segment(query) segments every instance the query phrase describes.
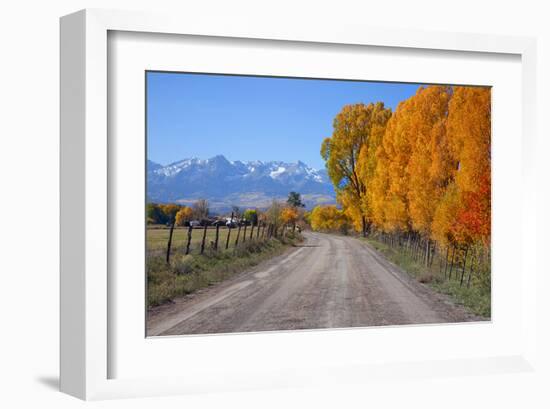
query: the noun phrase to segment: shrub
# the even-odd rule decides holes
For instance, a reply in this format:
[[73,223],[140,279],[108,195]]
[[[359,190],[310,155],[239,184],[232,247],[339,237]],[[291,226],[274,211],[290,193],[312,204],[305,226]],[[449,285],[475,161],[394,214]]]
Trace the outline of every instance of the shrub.
[[171,269],[174,274],[178,275],[189,274],[193,272],[193,258],[190,256],[184,256],[174,260],[171,265]]
[[421,283],[431,283],[434,279],[434,277],[430,272],[426,272],[421,274],[418,276],[418,281]]

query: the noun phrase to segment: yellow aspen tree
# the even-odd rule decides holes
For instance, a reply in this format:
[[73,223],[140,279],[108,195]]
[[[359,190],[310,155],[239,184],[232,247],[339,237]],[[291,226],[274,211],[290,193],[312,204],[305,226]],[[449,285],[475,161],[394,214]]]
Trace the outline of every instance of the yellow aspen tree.
[[445,190],[442,181],[449,178],[450,168],[439,162],[441,153],[441,145],[445,144],[446,122],[449,102],[451,95],[451,87],[437,86],[430,86],[421,89],[411,98],[412,110],[408,124],[410,128],[410,134],[415,136],[411,143],[411,152],[407,167],[409,186],[407,194],[408,208],[412,229],[417,231],[426,238],[430,238],[431,232],[431,227],[437,204]]
[[343,211],[338,209],[335,205],[327,205],[325,206],[317,206],[311,211],[310,220],[312,229],[316,231],[331,231],[340,230],[348,223],[348,219]]
[[369,226],[374,222],[374,207],[375,203],[374,190],[374,181],[378,162],[377,153],[378,149],[382,143],[386,128],[387,123],[391,116],[391,110],[387,109],[383,109],[382,105],[376,106],[372,114],[370,135],[366,142],[362,147],[359,154],[357,169],[358,176],[362,181],[366,188],[366,193],[362,196],[360,209],[362,214],[366,217]]
[[376,165],[371,185],[368,194],[371,205],[372,213],[372,220],[375,227],[380,230],[387,232],[391,231],[391,226],[387,225],[386,214],[387,194],[389,186],[389,172],[388,174],[389,159],[386,154],[383,144],[380,144],[376,152]]
[[415,136],[410,125],[411,117],[414,106],[414,102],[411,98],[400,103],[395,112],[388,122],[382,144],[384,155],[387,159],[387,191],[384,203],[384,212],[385,226],[387,231],[407,231],[410,227],[410,221],[408,211],[408,193],[410,181],[407,168]]
[[189,207],[185,206],[182,206],[176,214],[175,219],[176,225],[181,226],[183,226],[185,222],[187,222],[191,220],[193,213],[193,209]]
[[374,133],[378,132],[378,127],[385,125],[391,113],[382,103],[371,104],[363,104],[347,105],[339,112],[334,120],[332,137],[325,138],[322,144],[321,155],[325,160],[328,173],[337,194],[337,198],[343,206],[345,202],[345,211],[360,227],[362,234],[366,236],[369,222],[363,201],[367,191],[366,180],[359,175],[359,156],[361,149],[369,144],[374,129]]

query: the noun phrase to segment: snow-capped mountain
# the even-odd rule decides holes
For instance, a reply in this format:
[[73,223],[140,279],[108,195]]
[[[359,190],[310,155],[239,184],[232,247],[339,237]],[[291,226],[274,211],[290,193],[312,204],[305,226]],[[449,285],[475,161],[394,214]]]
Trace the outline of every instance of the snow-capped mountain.
[[147,190],[148,202],[178,202],[185,204],[200,198],[208,198],[212,211],[223,211],[234,205],[245,207],[267,207],[272,199],[285,199],[291,190],[301,193],[308,208],[318,203],[335,203],[334,191],[325,170],[316,170],[299,161],[295,163],[287,163],[276,161],[265,162],[259,161],[244,162],[227,160],[222,154],[209,159],[189,158],[163,166],[148,160],[147,167]]

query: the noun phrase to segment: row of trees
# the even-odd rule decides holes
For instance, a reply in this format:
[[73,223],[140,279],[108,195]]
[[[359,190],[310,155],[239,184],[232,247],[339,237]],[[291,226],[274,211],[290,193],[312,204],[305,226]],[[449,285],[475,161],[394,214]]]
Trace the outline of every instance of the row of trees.
[[[303,221],[304,217],[304,205],[301,199],[301,195],[296,192],[290,192],[286,203],[274,200],[269,208],[264,211],[257,209],[247,209],[243,211],[237,206],[232,206],[231,219],[240,221],[244,220],[253,225],[257,225],[261,222],[268,222],[278,226],[283,224],[295,226],[298,222]],[[172,203],[164,204],[148,203],[146,211],[147,224],[163,224],[181,226],[192,220],[202,221],[207,219],[209,215],[209,208],[208,201],[204,199],[199,199],[191,207]]]
[[[345,223],[343,217],[365,236],[373,229],[386,233],[417,234],[428,242],[433,240],[442,246],[476,244],[488,249],[490,245],[491,201],[491,112],[490,89],[481,87],[428,86],[420,88],[414,96],[400,103],[394,113],[381,103],[346,105],[335,118],[333,134],[322,142],[321,154],[325,160],[328,173],[337,193],[337,199],[342,208],[341,213],[337,208],[314,209],[311,218],[313,228],[325,228],[326,223]],[[323,213],[329,221],[321,221]]]
[[208,218],[209,214],[209,208],[208,201],[204,199],[199,199],[191,207],[171,203],[165,204],[148,203],[146,209],[147,224],[170,224],[174,222],[179,225],[183,225],[184,222],[192,220],[203,220]]
[[350,221],[344,211],[333,205],[329,205],[327,206],[317,206],[307,215],[308,221],[312,229],[318,231],[338,231],[346,234],[350,226]]

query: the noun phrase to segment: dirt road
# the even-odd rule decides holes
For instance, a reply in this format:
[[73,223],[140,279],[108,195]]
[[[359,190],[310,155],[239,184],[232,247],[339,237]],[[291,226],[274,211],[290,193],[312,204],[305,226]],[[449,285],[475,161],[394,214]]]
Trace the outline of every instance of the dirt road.
[[388,325],[471,321],[477,319],[459,306],[455,306],[448,298],[435,292],[411,278],[364,243],[354,238],[307,232],[303,245],[222,283],[158,308],[148,313],[147,336],[303,329],[356,327]]

